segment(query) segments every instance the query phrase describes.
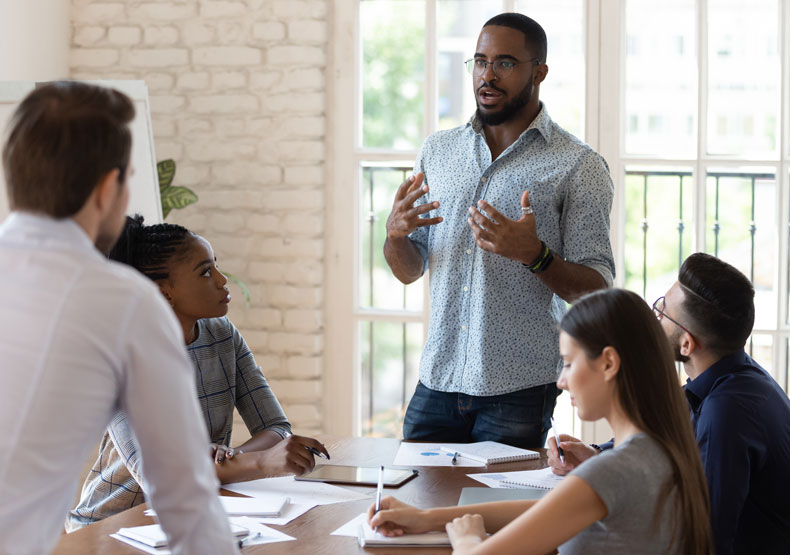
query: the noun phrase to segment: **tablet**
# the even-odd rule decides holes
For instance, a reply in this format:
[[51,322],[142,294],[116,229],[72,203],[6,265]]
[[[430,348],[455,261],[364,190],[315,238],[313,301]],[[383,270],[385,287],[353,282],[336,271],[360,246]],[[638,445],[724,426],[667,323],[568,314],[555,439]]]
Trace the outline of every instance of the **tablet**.
[[[313,481],[361,485],[377,486],[378,480],[379,468],[336,465],[318,465],[311,473],[301,476],[296,476],[294,480],[305,481]],[[398,487],[418,474],[418,470],[385,468],[382,484],[386,487]]]

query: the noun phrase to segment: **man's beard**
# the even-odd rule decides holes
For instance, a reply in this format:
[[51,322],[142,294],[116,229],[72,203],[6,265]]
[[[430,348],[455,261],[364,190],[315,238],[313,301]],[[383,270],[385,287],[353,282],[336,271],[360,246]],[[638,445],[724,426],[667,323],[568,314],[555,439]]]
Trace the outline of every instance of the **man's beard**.
[[681,354],[680,347],[680,336],[682,335],[682,331],[680,329],[676,329],[669,338],[672,348],[675,361],[683,363],[689,362],[690,357]]
[[[530,102],[532,96],[533,82],[533,77],[530,81],[514,99],[504,104],[498,112],[486,114],[480,110],[479,102],[476,101],[477,107],[476,116],[483,125],[494,126],[502,124],[510,120]],[[505,92],[489,83],[485,83],[479,88],[487,87],[491,88],[500,92]]]

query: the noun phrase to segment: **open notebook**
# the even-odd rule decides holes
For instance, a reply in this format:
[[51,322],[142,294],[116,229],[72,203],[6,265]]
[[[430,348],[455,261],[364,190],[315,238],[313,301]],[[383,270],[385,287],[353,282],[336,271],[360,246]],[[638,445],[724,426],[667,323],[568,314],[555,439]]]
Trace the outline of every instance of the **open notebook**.
[[519,448],[493,441],[483,441],[481,442],[471,443],[458,446],[442,446],[440,450],[450,453],[458,453],[459,456],[487,464],[491,464],[521,461],[539,458],[539,452]]
[[405,534],[401,536],[388,537],[373,531],[366,519],[358,524],[358,539],[360,547],[376,547],[374,546],[401,547],[436,546],[451,546],[448,535],[444,532],[432,532],[416,534]]
[[563,477],[553,473],[550,466],[539,470],[530,470],[502,473],[501,484],[507,487],[525,487],[547,489],[552,489],[561,482]]

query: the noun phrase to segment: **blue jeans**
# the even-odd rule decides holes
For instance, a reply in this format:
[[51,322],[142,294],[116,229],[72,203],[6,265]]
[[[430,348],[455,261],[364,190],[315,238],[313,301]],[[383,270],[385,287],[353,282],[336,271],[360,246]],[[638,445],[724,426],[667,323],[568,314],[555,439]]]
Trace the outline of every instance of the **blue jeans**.
[[463,394],[434,391],[419,382],[404,417],[403,434],[405,440],[432,442],[463,443],[491,440],[523,448],[539,448],[545,445],[547,432],[551,426],[550,421],[559,391],[555,383],[538,386],[506,394],[482,397]]

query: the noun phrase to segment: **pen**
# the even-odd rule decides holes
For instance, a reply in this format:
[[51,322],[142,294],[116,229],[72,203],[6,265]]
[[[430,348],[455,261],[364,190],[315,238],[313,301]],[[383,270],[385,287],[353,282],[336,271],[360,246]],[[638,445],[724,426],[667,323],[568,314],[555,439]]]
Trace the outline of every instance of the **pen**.
[[458,464],[457,463],[457,459],[459,455],[459,453],[457,452],[455,452],[452,459],[451,463],[454,465]]
[[[317,449],[313,447],[309,446],[303,446],[314,455],[328,460],[330,459],[330,457]],[[292,436],[293,434],[289,432],[284,432],[283,439],[286,439]]]
[[560,440],[556,428],[553,418],[552,416],[550,419],[555,438],[556,443],[560,459],[563,465],[565,464],[564,452],[560,446]]
[[238,547],[241,548],[245,546],[250,541],[261,537],[263,535],[259,532],[255,533],[257,534],[251,535],[251,534],[238,541]]
[[[379,467],[378,481],[375,502],[375,508],[374,515],[380,511],[381,505],[381,498],[383,487],[384,466],[383,465]],[[377,532],[377,527],[373,530]]]

